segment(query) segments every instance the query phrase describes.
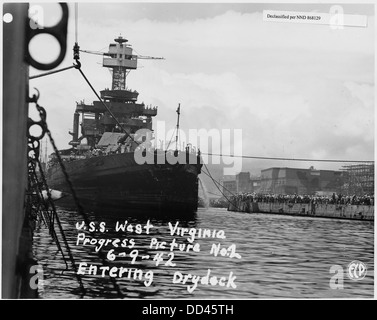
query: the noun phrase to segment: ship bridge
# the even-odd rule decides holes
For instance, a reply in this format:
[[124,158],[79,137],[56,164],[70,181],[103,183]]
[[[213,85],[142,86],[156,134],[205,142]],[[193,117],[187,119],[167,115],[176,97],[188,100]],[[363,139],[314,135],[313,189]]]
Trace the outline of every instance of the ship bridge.
[[[75,146],[79,145],[82,139],[87,138],[89,146],[94,146],[105,132],[121,132],[117,122],[130,134],[134,133],[138,130],[143,128],[152,130],[152,117],[157,116],[157,107],[147,106],[143,103],[137,103],[139,93],[134,90],[129,90],[126,86],[126,77],[131,70],[137,69],[137,58],[154,59],[164,59],[162,58],[146,57],[134,55],[131,46],[125,38],[121,36],[114,39],[115,43],[111,43],[107,53],[104,53],[103,63],[103,67],[109,68],[112,74],[112,87],[100,91],[100,95],[103,102],[94,100],[92,104],[86,104],[83,100],[77,103],[74,115],[73,128],[73,132],[69,132],[73,137],[72,141],[68,144]],[[80,115],[81,117],[81,136],[79,137]],[[113,119],[112,113],[117,120]],[[102,104],[105,103],[106,107]]]

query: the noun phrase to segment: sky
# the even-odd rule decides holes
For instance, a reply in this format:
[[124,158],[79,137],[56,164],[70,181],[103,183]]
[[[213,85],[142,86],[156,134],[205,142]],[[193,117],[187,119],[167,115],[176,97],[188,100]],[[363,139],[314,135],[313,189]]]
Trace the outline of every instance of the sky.
[[[367,15],[368,27],[348,27],[333,29],[328,25],[268,22],[262,20],[262,10],[276,10],[330,13],[331,4],[258,4],[248,3],[236,4],[216,3],[198,4],[148,3],[79,3],[77,39],[81,49],[107,51],[109,43],[120,34],[127,39],[137,54],[166,58],[163,60],[138,60],[139,69],[130,73],[127,79],[128,86],[140,93],[139,102],[158,107],[158,114],[154,121],[165,121],[167,129],[175,126],[177,105],[181,103],[181,128],[185,133],[190,129],[242,130],[242,139],[232,140],[227,150],[234,153],[253,156],[324,159],[374,160],[374,28],[374,8],[371,4],[342,5],[345,14]],[[95,97],[76,69],[30,81],[30,87],[37,87],[41,93],[40,104],[47,109],[47,121],[59,148],[68,148],[76,101],[92,102]],[[261,169],[272,167],[293,167],[308,168],[313,165],[318,169],[339,169],[344,163],[336,163],[253,160],[245,159],[242,163],[242,170],[258,175]],[[98,92],[111,85],[111,74],[101,66],[103,57],[81,53],[82,69]],[[42,61],[52,60],[59,47],[47,36],[30,45],[31,52]],[[73,61],[71,49],[75,41],[74,5],[69,3],[70,14],[67,55],[59,68],[71,65]],[[60,11],[59,6],[44,5],[45,25],[52,24],[59,19]],[[223,174],[221,165],[211,167],[218,179]],[[31,67],[30,75],[42,73]],[[213,152],[222,151],[214,148]]]

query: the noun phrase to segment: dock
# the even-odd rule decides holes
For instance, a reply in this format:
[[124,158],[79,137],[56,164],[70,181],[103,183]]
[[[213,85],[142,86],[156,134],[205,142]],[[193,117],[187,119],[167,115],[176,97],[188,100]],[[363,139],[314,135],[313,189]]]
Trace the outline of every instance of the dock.
[[228,206],[228,211],[251,213],[260,213],[275,214],[290,215],[308,217],[334,218],[339,219],[374,221],[374,205],[361,205],[339,204],[324,204],[302,203],[288,203],[258,202],[247,199],[234,199]]

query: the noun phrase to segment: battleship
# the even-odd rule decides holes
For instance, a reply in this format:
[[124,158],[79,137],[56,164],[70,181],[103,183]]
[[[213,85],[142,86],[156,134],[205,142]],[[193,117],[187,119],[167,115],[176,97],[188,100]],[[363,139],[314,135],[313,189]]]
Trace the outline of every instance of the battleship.
[[[120,36],[109,45],[109,51],[103,54],[103,67],[109,68],[112,74],[112,88],[100,91],[100,100],[87,105],[84,101],[76,102],[76,109],[73,116],[73,130],[68,133],[73,137],[69,144],[71,148],[58,151],[64,167],[78,199],[85,206],[122,208],[139,211],[180,214],[196,211],[198,206],[198,179],[202,165],[200,151],[189,145],[183,148],[172,149],[151,147],[153,139],[152,120],[157,114],[157,107],[151,107],[137,101],[139,93],[126,87],[126,79],[129,71],[137,69],[138,56],[133,54],[133,50],[127,39]],[[50,158],[46,174],[49,187],[67,194],[71,193],[67,180],[58,161],[58,157],[53,153]],[[137,160],[136,154],[142,155],[155,161],[142,163]],[[171,162],[167,160],[173,156],[184,161]],[[178,110],[177,133],[179,128],[180,105]]]

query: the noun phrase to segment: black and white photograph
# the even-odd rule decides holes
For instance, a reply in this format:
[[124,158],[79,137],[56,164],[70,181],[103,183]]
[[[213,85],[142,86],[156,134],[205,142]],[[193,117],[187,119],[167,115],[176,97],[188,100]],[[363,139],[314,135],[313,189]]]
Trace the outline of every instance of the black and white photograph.
[[[1,299],[78,300],[135,300],[144,304],[134,311],[140,316],[236,315],[234,300],[324,300],[375,299],[374,275],[375,37],[375,5],[371,3],[306,1],[285,2],[91,2],[2,2],[2,142]],[[182,300],[186,307],[176,307],[173,302]]]

